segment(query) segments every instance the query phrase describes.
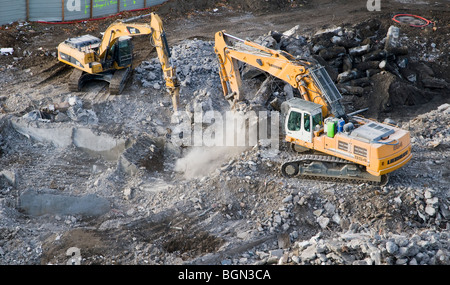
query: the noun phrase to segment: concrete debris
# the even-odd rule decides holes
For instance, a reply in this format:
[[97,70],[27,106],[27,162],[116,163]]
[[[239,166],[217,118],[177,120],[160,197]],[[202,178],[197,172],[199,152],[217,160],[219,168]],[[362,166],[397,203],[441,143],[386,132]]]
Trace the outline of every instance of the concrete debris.
[[366,45],[360,46],[349,49],[349,55],[354,56],[361,56],[367,53],[370,49],[370,45],[368,44]]
[[0,48],[0,55],[12,55],[14,51],[14,49],[12,48]]
[[0,186],[3,188],[11,187],[15,187],[16,185],[16,173],[12,171],[8,170],[2,170],[0,173]]
[[70,124],[63,123],[47,124],[40,124],[34,121],[31,122],[24,118],[13,118],[10,122],[13,129],[28,138],[40,142],[49,143],[57,147],[66,148],[72,146],[74,146],[87,151],[105,156],[105,158],[117,156],[117,152],[124,148],[125,140],[120,138],[115,138],[107,134],[97,133],[90,129],[82,126],[74,126]]
[[392,25],[392,26],[389,27],[386,37],[385,44],[385,48],[388,52],[390,50],[388,49],[399,47],[400,45],[400,28]]
[[[269,164],[277,164],[281,156],[269,157],[262,155],[265,148],[270,148],[270,144],[242,151],[222,165],[221,171],[211,172],[208,176],[185,180],[177,186],[157,186],[160,182],[153,180],[120,186],[120,173],[112,169],[99,172],[91,183],[104,195],[120,190],[117,203],[140,203],[127,209],[123,214],[112,211],[107,201],[90,196],[68,196],[52,191],[30,191],[20,197],[20,207],[30,215],[54,215],[55,220],[75,230],[84,220],[86,215],[111,216],[95,234],[107,233],[125,227],[130,227],[130,221],[147,223],[154,218],[154,214],[172,207],[183,209],[190,207],[194,214],[203,218],[202,225],[208,221],[223,221],[210,229],[216,233],[233,230],[239,245],[266,237],[265,242],[258,243],[250,249],[241,251],[229,259],[218,258],[214,263],[231,264],[347,264],[351,265],[368,264],[408,264],[428,265],[449,264],[448,224],[450,204],[447,188],[449,182],[442,165],[449,155],[428,151],[427,142],[439,139],[443,147],[450,146],[449,131],[450,122],[446,112],[450,111],[450,104],[442,104],[435,110],[424,114],[409,122],[407,126],[412,132],[415,155],[409,167],[401,170],[395,177],[398,181],[385,187],[386,191],[363,184],[351,187],[345,183],[319,182],[300,180],[278,180]],[[137,137],[134,144],[122,153],[137,171],[126,173],[132,177],[147,177],[150,173],[139,159],[157,153],[163,146],[149,136]],[[173,232],[194,225],[177,210],[178,214],[166,214],[173,221],[171,225]],[[175,264],[175,256],[165,250],[152,253],[153,258],[159,257],[164,264]],[[10,241],[2,246],[6,260],[10,260],[15,255],[8,250],[14,246]],[[413,230],[399,234],[396,230],[400,219]],[[201,256],[180,263],[183,264],[204,264],[205,256]],[[7,231],[18,239],[25,233]],[[25,177],[17,177],[16,183],[20,188]],[[262,172],[266,174],[259,179],[251,179]],[[266,195],[255,195],[256,191],[266,191]],[[419,185],[412,182],[419,178],[423,181]],[[273,233],[277,238],[266,240]],[[170,181],[175,182],[178,178],[172,177]],[[151,166],[162,165],[159,161]],[[90,204],[94,202],[95,206],[83,207]],[[147,230],[142,224],[142,233]],[[105,262],[110,263],[111,259],[107,257]],[[213,244],[213,240],[203,236]],[[200,153],[193,157],[200,158]],[[11,171],[6,176],[11,177]]]
[[164,162],[163,151],[164,147],[163,142],[153,139],[147,136],[140,136],[135,142],[122,153],[119,162],[119,167],[124,171],[129,174],[136,173],[139,169],[143,168],[149,171],[160,171],[164,169]]
[[85,217],[91,217],[100,216],[106,213],[110,210],[110,205],[107,199],[93,195],[88,195],[79,197],[56,194],[51,191],[48,193],[41,193],[31,190],[30,190],[23,193],[19,198],[19,209],[28,215],[35,216],[39,216],[48,214],[59,215],[68,215],[75,216],[79,215]]
[[66,102],[51,104],[39,110],[34,110],[22,116],[22,118],[30,121],[53,122],[61,122],[72,121],[87,125],[94,125],[98,124],[98,118],[94,111],[87,109],[83,108],[83,104],[82,100],[76,97],[69,97]]

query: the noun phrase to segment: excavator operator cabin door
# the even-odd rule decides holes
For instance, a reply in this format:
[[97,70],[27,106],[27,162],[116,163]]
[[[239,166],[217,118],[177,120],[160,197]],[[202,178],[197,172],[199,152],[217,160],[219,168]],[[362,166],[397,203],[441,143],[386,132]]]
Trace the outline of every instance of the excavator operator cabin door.
[[312,141],[313,135],[311,118],[311,114],[307,112],[304,112],[296,110],[291,110],[288,115],[288,119],[286,123],[286,134],[291,137],[304,141],[311,143]]
[[129,66],[132,62],[133,50],[132,42],[131,41],[131,37],[127,36],[121,36],[117,41],[114,47],[113,55],[116,62],[119,67],[125,67]]

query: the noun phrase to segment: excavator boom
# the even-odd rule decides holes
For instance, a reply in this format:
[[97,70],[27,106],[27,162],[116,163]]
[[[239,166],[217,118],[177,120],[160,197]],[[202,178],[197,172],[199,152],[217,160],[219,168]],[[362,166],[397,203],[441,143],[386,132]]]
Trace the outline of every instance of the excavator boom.
[[[331,113],[336,117],[341,117],[345,116],[345,111],[340,102],[342,96],[324,68],[313,62],[302,59],[295,58],[291,55],[283,51],[270,49],[252,42],[244,40],[221,31],[216,33],[215,38],[215,51],[218,57],[220,69],[220,76],[224,93],[227,98],[239,101],[243,99],[241,88],[242,84],[238,66],[238,61],[243,62],[266,72],[288,83],[294,88],[298,89],[303,99],[309,101],[322,105],[322,109],[324,117]],[[238,43],[234,46],[231,41]]]

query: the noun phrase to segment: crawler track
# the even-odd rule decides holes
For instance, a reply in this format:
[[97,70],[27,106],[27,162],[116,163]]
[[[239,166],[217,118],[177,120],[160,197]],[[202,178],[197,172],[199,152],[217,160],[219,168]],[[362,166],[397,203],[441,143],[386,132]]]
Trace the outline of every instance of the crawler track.
[[368,182],[368,183],[382,186],[387,184],[388,180],[388,175],[376,176],[372,175],[366,172],[363,167],[346,160],[331,156],[326,155],[308,154],[300,154],[298,155],[294,155],[287,161],[282,163],[281,170],[282,175],[289,178],[298,177],[316,180],[341,181],[350,182]]
[[115,72],[110,82],[109,88],[111,96],[112,95],[117,95],[121,94],[125,86],[131,75],[132,71],[131,67],[128,68],[119,70],[115,71]]
[[69,91],[72,92],[80,92],[83,85],[84,85],[88,78],[86,77],[83,78],[83,71],[75,68],[72,72],[69,78],[69,84],[68,82]]
[[54,81],[58,80],[60,77],[64,76],[70,72],[71,67],[67,65],[60,62],[57,62],[57,63],[44,70],[41,72],[41,76],[45,78],[37,83],[36,83],[35,87],[46,84],[50,84],[53,80]]

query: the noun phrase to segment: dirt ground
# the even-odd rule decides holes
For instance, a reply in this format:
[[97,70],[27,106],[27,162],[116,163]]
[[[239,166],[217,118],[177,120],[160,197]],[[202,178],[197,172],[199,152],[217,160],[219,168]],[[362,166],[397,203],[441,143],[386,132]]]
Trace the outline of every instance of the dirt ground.
[[[417,203],[412,192],[432,187],[448,190],[448,161],[425,166],[436,176],[427,176],[420,173],[424,160],[439,161],[448,157],[448,144],[425,149],[418,146],[417,157],[407,168],[391,178],[392,186],[382,187],[357,184],[287,181],[274,171],[275,162],[262,161],[257,174],[249,172],[256,179],[248,179],[241,173],[234,175],[213,175],[204,179],[186,179],[169,171],[142,171],[146,164],[132,178],[116,170],[118,160],[90,155],[72,146],[62,149],[56,146],[27,139],[11,129],[7,120],[56,102],[63,102],[70,94],[66,85],[71,69],[56,60],[56,46],[65,39],[89,33],[98,36],[115,18],[68,25],[29,23],[16,23],[0,27],[0,47],[15,48],[12,56],[0,56],[0,108],[3,120],[0,128],[6,152],[0,155],[2,170],[13,170],[18,178],[15,187],[3,187],[0,198],[5,205],[1,217],[5,217],[0,235],[0,257],[8,256],[0,264],[63,264],[68,260],[67,250],[74,246],[82,250],[83,264],[224,264],[229,260],[250,260],[255,252],[269,251],[280,244],[280,235],[273,222],[280,216],[296,227],[297,240],[308,240],[323,231],[323,238],[348,230],[357,220],[362,228],[374,229],[379,233],[409,233],[428,228],[416,213]],[[385,35],[396,13],[416,14],[431,20],[435,24],[424,28],[401,26],[401,30],[411,41],[409,53],[419,56],[436,55],[427,59],[427,65],[436,77],[450,83],[450,69],[449,65],[450,5],[448,1],[381,1],[381,11],[368,11],[365,1],[300,1],[171,0],[152,9],[162,17],[170,46],[175,46],[187,40],[213,41],[215,32],[222,30],[241,38],[254,39],[271,31],[286,31],[299,24],[297,34],[312,38],[317,31],[339,26],[369,25],[373,21],[378,21],[380,34]],[[164,135],[171,112],[164,94],[145,91],[134,81],[127,86],[126,95],[112,99],[102,83],[92,83],[82,97],[98,116],[99,124],[93,131],[107,133],[118,140],[127,135],[137,138],[146,133]],[[48,193],[79,195],[93,193],[113,200],[110,211],[100,217],[89,218],[67,215],[28,216],[17,210],[14,204],[22,192],[31,188],[57,191]],[[449,87],[441,89],[414,88],[399,84],[396,98],[390,98],[392,106],[371,110],[370,116],[378,119],[391,118],[405,126],[422,114],[428,113],[449,102]],[[345,223],[329,225],[325,231],[313,222],[315,214],[327,201],[340,205],[341,215],[350,217]],[[156,56],[156,51],[148,49],[147,39],[137,37],[134,41],[136,58],[135,67]],[[371,91],[373,96],[347,98],[355,109],[373,106],[384,100]],[[448,219],[435,217],[426,221],[436,231],[448,232]],[[289,193],[303,197],[308,203],[286,209],[284,199]],[[256,156],[254,148],[239,156],[246,162]],[[391,88],[382,77],[372,89]],[[126,18],[150,11],[124,13],[120,17]],[[401,206],[392,202],[400,192],[402,199]],[[443,190],[440,199],[448,201],[448,191]],[[417,132],[417,144],[427,136]],[[156,107],[164,108],[159,111],[145,111]],[[131,191],[130,197],[122,198],[127,190]],[[436,132],[449,127],[439,125]],[[410,178],[413,173],[422,180]],[[433,53],[434,47],[440,47],[439,52]],[[7,140],[21,142],[8,144]],[[167,162],[169,169],[174,162]]]

